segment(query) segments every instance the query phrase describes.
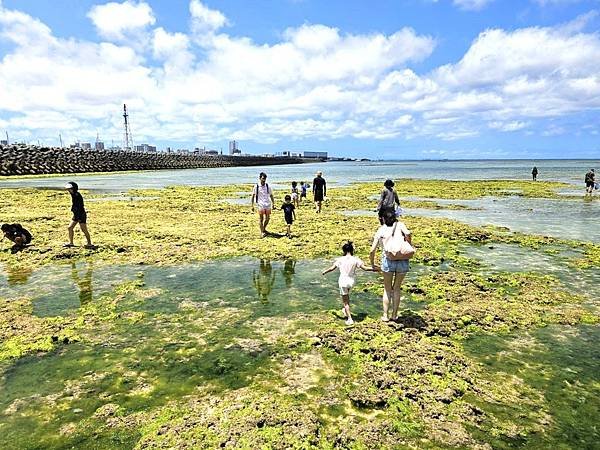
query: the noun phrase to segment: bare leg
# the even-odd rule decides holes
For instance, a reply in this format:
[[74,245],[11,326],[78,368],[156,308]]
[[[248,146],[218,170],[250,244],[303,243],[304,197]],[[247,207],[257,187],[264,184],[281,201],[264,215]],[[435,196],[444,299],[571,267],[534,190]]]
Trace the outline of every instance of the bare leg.
[[344,294],[346,295],[342,295],[343,306],[345,313],[345,317],[346,315],[347,319],[352,320],[352,318],[349,305],[349,294]]
[[266,233],[267,233],[267,226],[270,220],[270,213],[268,212],[267,211],[264,215],[263,232]]
[[263,213],[259,213],[259,226],[261,234],[262,235],[266,234],[265,233],[265,231],[263,223],[264,219],[264,215]]
[[91,239],[87,226],[88,225],[84,223],[80,223],[80,228],[84,235],[86,239],[88,247],[92,245]]
[[291,225],[288,224],[287,227],[287,236],[290,237],[291,237]]
[[77,222],[75,221],[71,221],[70,225],[68,227],[68,234],[69,244],[72,245],[73,245],[74,233],[74,229],[77,224]]
[[393,302],[392,321],[397,319],[401,295],[401,285],[407,273],[396,273],[393,284]]
[[389,317],[388,315],[389,303],[392,298],[393,300],[393,281],[394,273],[385,272],[383,273],[384,281],[384,291],[382,300],[383,306],[383,311],[382,320],[388,321]]

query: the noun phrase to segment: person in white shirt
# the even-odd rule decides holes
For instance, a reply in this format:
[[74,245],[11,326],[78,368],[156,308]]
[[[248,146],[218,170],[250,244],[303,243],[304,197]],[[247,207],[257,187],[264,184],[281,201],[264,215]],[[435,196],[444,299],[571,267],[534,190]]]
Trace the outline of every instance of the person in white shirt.
[[262,172],[259,175],[259,182],[253,189],[251,204],[254,212],[254,204],[257,204],[259,216],[259,224],[261,235],[264,238],[267,234],[267,226],[269,222],[271,212],[274,202],[273,191],[266,182],[267,177],[266,173]]
[[354,250],[353,243],[349,241],[342,246],[343,256],[336,259],[332,266],[322,272],[323,275],[333,271],[337,268],[340,272],[338,283],[343,304],[342,314],[347,318],[345,323],[351,326],[354,322],[351,315],[349,304],[349,297],[350,291],[354,285],[355,281],[355,273],[358,268],[367,271],[377,271],[376,265],[369,269],[360,258],[353,256]]
[[388,314],[389,306],[389,302],[393,300],[393,307],[391,320],[395,321],[397,318],[401,292],[400,287],[409,269],[409,260],[389,260],[383,250],[383,244],[386,239],[390,237],[395,230],[396,233],[401,232],[407,242],[411,244],[411,233],[403,222],[397,220],[396,216],[394,211],[386,211],[383,215],[384,224],[379,228],[374,237],[370,254],[370,262],[372,267],[375,267],[374,261],[377,248],[381,246],[382,250],[381,270],[384,278],[383,309],[383,314],[381,320],[387,322],[390,318]]

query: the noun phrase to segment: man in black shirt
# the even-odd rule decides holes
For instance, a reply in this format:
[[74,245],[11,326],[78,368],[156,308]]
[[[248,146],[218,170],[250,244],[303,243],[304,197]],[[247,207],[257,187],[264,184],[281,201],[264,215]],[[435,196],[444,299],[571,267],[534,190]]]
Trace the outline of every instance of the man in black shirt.
[[79,224],[81,230],[85,236],[87,243],[84,247],[91,249],[95,248],[91,241],[91,238],[87,226],[87,214],[84,207],[84,203],[82,195],[79,192],[77,183],[73,182],[69,182],[65,185],[65,189],[71,194],[72,204],[71,210],[73,215],[70,225],[68,227],[68,232],[69,242],[63,245],[66,247],[73,247],[74,229],[77,224]]
[[326,194],[326,182],[324,178],[322,178],[322,172],[318,171],[313,181],[313,195],[317,213],[321,213],[322,202]]

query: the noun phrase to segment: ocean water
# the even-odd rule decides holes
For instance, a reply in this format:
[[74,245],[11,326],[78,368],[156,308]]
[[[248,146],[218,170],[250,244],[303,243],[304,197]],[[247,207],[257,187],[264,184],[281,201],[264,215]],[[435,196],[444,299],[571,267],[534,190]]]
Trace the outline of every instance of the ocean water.
[[466,160],[464,161],[390,161],[358,162],[333,162],[290,165],[179,170],[167,170],[117,174],[113,174],[42,177],[24,179],[0,178],[0,188],[26,187],[62,188],[66,181],[76,180],[82,188],[112,192],[125,192],[130,189],[159,188],[171,185],[201,186],[252,183],[256,181],[259,173],[264,170],[269,176],[268,182],[275,187],[282,185],[287,186],[290,181],[312,180],[317,171],[321,171],[329,184],[338,185],[346,185],[352,182],[383,181],[388,178],[397,179],[408,178],[423,179],[470,180],[505,179],[530,180],[533,164],[539,169],[538,181],[563,181],[582,188],[585,173],[592,167],[600,169],[600,160],[535,160]]

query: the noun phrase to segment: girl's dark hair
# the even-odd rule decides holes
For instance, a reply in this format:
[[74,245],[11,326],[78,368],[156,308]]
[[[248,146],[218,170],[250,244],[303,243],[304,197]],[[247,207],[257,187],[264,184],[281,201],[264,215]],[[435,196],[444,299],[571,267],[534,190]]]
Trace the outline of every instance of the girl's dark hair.
[[72,187],[74,191],[78,191],[78,184],[76,182],[70,181],[66,184],[70,184]]
[[346,254],[351,253],[349,254],[353,255],[354,251],[353,243],[351,241],[347,241],[344,245],[343,243],[342,250],[344,254]]
[[293,187],[297,186],[297,182],[296,181],[292,181],[292,183],[291,183]]
[[285,195],[284,200],[287,201],[291,201],[291,196],[289,195]]
[[384,186],[388,188],[393,188],[395,184],[394,183],[391,179],[387,179],[384,183]]
[[382,217],[384,222],[386,226],[393,226],[394,224],[397,220],[395,212],[390,210],[389,211],[385,211]]
[[8,231],[10,229],[10,225],[5,223],[6,224],[2,224],[1,229],[4,233],[4,231]]

